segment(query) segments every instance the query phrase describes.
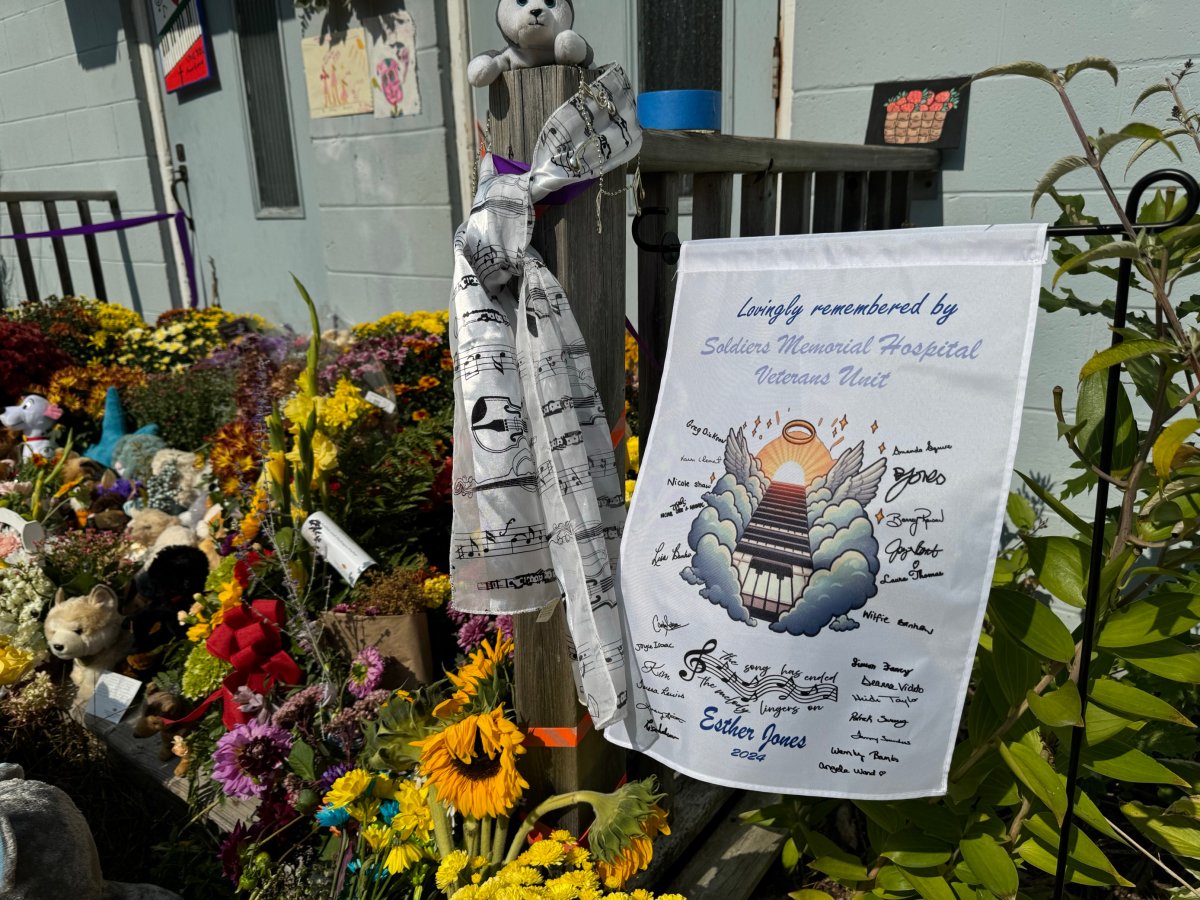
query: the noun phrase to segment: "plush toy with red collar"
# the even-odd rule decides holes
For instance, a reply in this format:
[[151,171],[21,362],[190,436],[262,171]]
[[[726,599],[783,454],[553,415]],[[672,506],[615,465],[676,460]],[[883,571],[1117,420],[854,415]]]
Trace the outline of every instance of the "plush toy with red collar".
[[51,458],[58,446],[49,435],[63,414],[63,410],[40,395],[28,395],[22,401],[20,405],[6,408],[5,412],[0,417],[0,424],[23,435],[22,460],[28,462],[34,455]]

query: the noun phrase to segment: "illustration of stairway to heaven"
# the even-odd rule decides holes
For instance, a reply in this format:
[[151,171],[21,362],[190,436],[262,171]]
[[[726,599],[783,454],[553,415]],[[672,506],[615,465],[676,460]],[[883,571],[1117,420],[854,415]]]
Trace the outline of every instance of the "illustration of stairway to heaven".
[[771,482],[740,539],[733,555],[733,562],[738,571],[742,602],[753,617],[772,622],[791,609],[802,594],[813,568],[809,542],[806,491],[805,486],[781,482]]

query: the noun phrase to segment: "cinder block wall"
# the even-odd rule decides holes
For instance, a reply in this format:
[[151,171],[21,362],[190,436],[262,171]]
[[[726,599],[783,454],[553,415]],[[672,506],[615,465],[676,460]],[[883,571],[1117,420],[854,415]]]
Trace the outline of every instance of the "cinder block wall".
[[[122,14],[125,3],[117,0],[5,0],[0,5],[0,191],[116,190],[125,218],[160,212],[152,185],[152,163],[147,151],[131,53]],[[163,231],[154,225],[140,229],[97,237],[110,299],[140,310],[151,318],[172,305]],[[60,292],[58,274],[49,240],[32,243],[39,291],[43,295]],[[10,303],[26,298],[13,242],[0,241],[0,257],[8,270],[4,295]],[[67,240],[76,293],[92,294],[92,285],[82,238]],[[44,230],[47,222],[39,207],[25,206],[25,226],[32,231]],[[60,205],[63,226],[80,224],[73,205]],[[7,209],[0,207],[0,235],[13,232]],[[96,205],[92,213],[97,221],[109,220],[108,208]]]
[[[1103,72],[1083,72],[1069,89],[1089,133],[1118,130],[1134,118],[1131,107],[1141,90],[1200,51],[1200,9],[1194,0],[1094,0],[1048,3],[1031,0],[934,0],[906,7],[884,0],[855,0],[852,16],[845,5],[798,0],[792,105],[794,138],[862,143],[874,83],[911,78],[967,75],[993,65],[1029,58],[1058,69],[1089,54],[1110,57],[1121,69],[1119,87]],[[947,153],[941,205],[921,204],[915,214],[919,225],[1029,222],[1032,189],[1055,159],[1081,150],[1056,94],[1047,85],[1016,77],[982,81],[973,88],[965,148]],[[1103,322],[1066,312],[1040,314],[1017,468],[1064,480],[1070,453],[1058,442],[1052,406],[1053,386],[1063,385],[1068,409],[1073,408],[1079,366],[1108,339]],[[1117,150],[1108,169],[1123,202],[1126,187],[1148,171],[1176,163],[1166,150],[1151,152],[1123,178],[1128,151]],[[1089,210],[1112,222],[1113,214],[1090,173],[1070,176],[1060,186],[1071,193],[1084,193]],[[1143,105],[1135,118],[1164,126],[1170,104],[1159,95]],[[1112,297],[1111,283],[1097,277],[1075,291],[1094,300]],[[1200,164],[1194,146],[1179,145],[1187,168],[1200,175]],[[1036,220],[1053,221],[1058,207],[1044,198],[1033,215]],[[1184,83],[1192,103],[1200,103],[1200,79]],[[1135,293],[1133,304],[1147,308],[1149,298]],[[1194,280],[1186,295],[1200,290],[1200,280]],[[1047,287],[1055,267],[1047,266]]]

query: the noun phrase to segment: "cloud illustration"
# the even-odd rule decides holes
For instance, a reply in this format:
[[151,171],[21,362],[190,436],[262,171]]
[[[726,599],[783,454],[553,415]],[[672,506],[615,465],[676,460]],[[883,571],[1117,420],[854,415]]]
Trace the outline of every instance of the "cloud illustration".
[[710,505],[702,510],[693,523],[689,532],[689,545],[693,551],[699,552],[700,542],[704,536],[710,535],[721,544],[727,548],[731,556],[737,545],[739,538],[739,529],[732,521],[721,518],[719,511]]
[[[815,570],[825,570],[832,569],[838,559],[848,552],[855,552],[864,557],[872,575],[877,574],[880,566],[878,558],[879,547],[869,520],[861,515],[852,519],[847,527],[841,528],[828,534],[818,543],[814,539],[812,557]],[[824,533],[834,526],[831,523],[821,526]],[[847,501],[840,506],[852,503],[858,507],[857,501]]]
[[834,632],[848,632],[859,628],[861,624],[857,621],[852,619],[844,615],[835,618],[829,623],[828,629]]
[[723,607],[735,621],[753,623],[748,612],[741,602],[740,589],[736,568],[732,564],[731,550],[722,544],[714,534],[702,534],[696,545],[692,565],[681,572],[682,578],[690,584],[697,585],[702,583],[706,586],[700,590],[700,595],[714,604]]
[[770,627],[773,632],[815,636],[835,619],[863,606],[877,593],[875,577],[867,557],[857,550],[849,550],[839,556],[830,569],[815,571],[802,596],[791,610]]

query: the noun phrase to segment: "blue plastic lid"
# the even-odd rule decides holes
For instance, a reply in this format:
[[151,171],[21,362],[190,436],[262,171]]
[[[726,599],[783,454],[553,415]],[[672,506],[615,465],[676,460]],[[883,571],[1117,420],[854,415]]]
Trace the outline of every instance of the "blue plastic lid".
[[721,95],[719,91],[696,90],[672,90],[641,93],[638,98],[638,118],[642,127],[652,129],[721,131]]

